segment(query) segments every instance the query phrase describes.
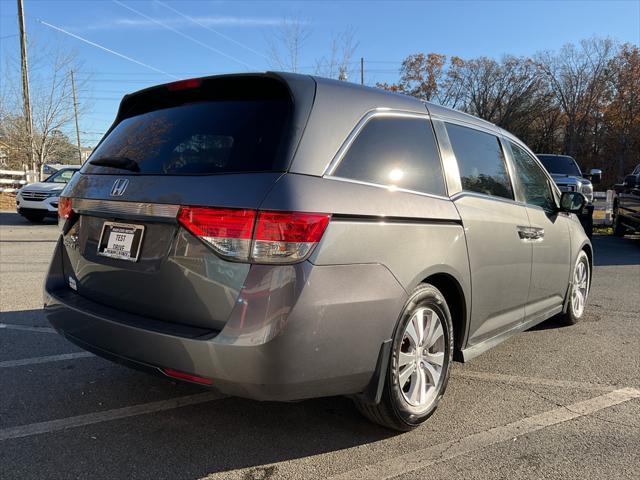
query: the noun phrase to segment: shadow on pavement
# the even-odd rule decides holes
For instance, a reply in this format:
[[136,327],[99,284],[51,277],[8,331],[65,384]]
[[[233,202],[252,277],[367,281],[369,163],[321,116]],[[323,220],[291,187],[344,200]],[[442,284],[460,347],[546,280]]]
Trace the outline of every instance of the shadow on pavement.
[[53,217],[46,217],[42,222],[34,223],[31,222],[15,212],[5,211],[0,211],[0,226],[12,226],[49,225],[53,225],[57,224],[57,219]]
[[621,238],[610,235],[594,235],[592,242],[594,249],[594,263],[596,267],[600,266],[623,265],[640,265],[640,236],[626,236]]
[[[595,267],[606,266],[613,266],[640,265],[640,236],[626,236],[622,238],[609,235],[595,235],[592,239],[592,244],[594,248]],[[536,331],[563,328],[568,326],[560,316],[555,316],[527,330],[529,331]]]
[[564,320],[559,314],[555,316],[550,318],[546,320],[541,323],[530,328],[526,331],[540,331],[558,329],[570,326]]
[[[39,435],[13,441],[18,449],[31,452],[28,465],[20,467],[23,478],[37,478],[38,466],[67,457],[63,478],[75,478],[86,473],[87,463],[70,461],[69,452],[79,453],[101,471],[102,478],[127,478],[132,464],[143,465],[148,478],[200,478],[209,474],[244,468],[253,469],[250,478],[269,478],[269,467],[263,465],[328,453],[380,441],[398,434],[372,424],[359,414],[349,398],[333,397],[286,403],[255,401],[232,397],[227,397],[214,401],[121,420],[109,421],[53,434],[65,444],[44,449],[27,447],[25,443],[39,442],[48,437]],[[110,404],[109,397],[127,405],[127,392],[139,390],[141,383],[149,382],[151,389],[145,403],[165,400],[169,391],[172,397],[197,393],[204,390],[197,386],[154,377],[116,365],[88,366],[73,363],[74,381],[88,391],[95,390],[101,401]],[[17,325],[48,326],[41,309],[1,313],[0,322]],[[71,386],[47,389],[47,404],[54,406],[67,403]],[[58,418],[73,415],[55,410],[51,416]],[[54,375],[50,380],[62,384],[63,375],[58,378]],[[31,423],[26,412],[21,424]],[[100,441],[87,441],[88,434]],[[8,469],[8,478],[17,473]],[[0,346],[2,342],[2,332],[0,328]],[[63,368],[55,363],[52,368]],[[17,467],[12,461],[10,469]]]

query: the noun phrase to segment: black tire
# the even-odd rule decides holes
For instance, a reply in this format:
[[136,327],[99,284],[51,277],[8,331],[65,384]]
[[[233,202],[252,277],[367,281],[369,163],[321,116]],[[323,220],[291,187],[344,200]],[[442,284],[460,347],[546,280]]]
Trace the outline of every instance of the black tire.
[[23,215],[29,222],[34,223],[39,223],[43,222],[45,215],[29,213],[30,214],[25,214]]
[[[444,393],[449,379],[454,347],[453,329],[450,311],[443,295],[438,289],[429,284],[421,284],[413,291],[405,305],[398,321],[393,338],[389,363],[387,367],[385,383],[380,404],[369,404],[355,398],[355,403],[360,412],[371,421],[388,428],[400,431],[408,431],[417,427],[432,415]],[[415,312],[423,307],[427,307],[437,314],[443,333],[441,344],[444,348],[443,363],[436,389],[431,396],[429,403],[421,407],[414,407],[406,401],[399,384],[396,365],[398,361],[398,356],[401,351],[404,333]]]
[[[587,254],[583,249],[578,255],[578,256],[571,275],[571,285],[567,294],[569,296],[568,300],[567,311],[560,315],[564,322],[569,325],[573,325],[577,323],[584,314],[584,312],[588,298],[588,294],[590,290],[591,273],[591,269]],[[586,294],[584,298],[584,304],[582,309],[576,310],[572,297],[574,289],[577,288],[575,281],[576,270],[581,262],[586,267]]]
[[613,233],[615,236],[622,237],[626,234],[626,228],[620,223],[619,218],[619,210],[617,205],[614,206],[613,217]]

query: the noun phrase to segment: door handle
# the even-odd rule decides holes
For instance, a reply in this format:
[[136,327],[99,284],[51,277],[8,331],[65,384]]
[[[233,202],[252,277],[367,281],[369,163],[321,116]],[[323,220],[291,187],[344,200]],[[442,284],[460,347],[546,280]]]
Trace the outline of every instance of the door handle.
[[534,234],[530,227],[526,226],[518,226],[517,229],[518,234],[521,240],[526,241],[528,241],[533,240],[533,236]]
[[542,228],[526,226],[518,226],[517,228],[518,234],[521,240],[526,241],[539,241],[543,240],[544,236],[544,229]]

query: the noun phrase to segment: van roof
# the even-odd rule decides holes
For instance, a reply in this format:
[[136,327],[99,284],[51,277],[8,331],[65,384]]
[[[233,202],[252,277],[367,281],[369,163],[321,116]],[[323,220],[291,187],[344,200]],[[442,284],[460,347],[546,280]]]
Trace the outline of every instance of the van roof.
[[[332,79],[319,76],[275,71],[218,75],[199,77],[197,78],[204,79],[230,77],[277,77],[289,84],[294,83],[306,83],[310,86],[309,78],[313,79],[316,85],[322,85],[333,90],[340,90],[354,93],[345,97],[349,103],[343,107],[360,110],[364,104],[368,106],[378,103],[382,106],[395,109],[408,109],[422,111],[426,108],[431,114],[479,126],[493,130],[500,130],[497,126],[492,123],[466,113],[430,102],[421,100],[402,93],[388,91],[380,88],[367,86],[345,81]],[[131,93],[124,97],[130,97],[168,85],[185,82],[195,79],[187,79],[153,86]]]
[[[517,140],[514,136],[491,123],[471,115],[403,94],[344,81],[304,74],[268,71],[268,72],[219,75],[183,80],[155,86],[127,95],[123,98],[114,126],[125,115],[130,113],[137,98],[153,97],[158,92],[162,98],[163,91],[172,91],[186,89],[205,83],[213,87],[218,81],[222,85],[234,85],[234,87],[259,89],[261,79],[281,82],[287,86],[293,99],[294,130],[301,135],[301,142],[289,153],[294,162],[290,164],[290,172],[312,175],[322,175],[327,166],[354,127],[366,113],[376,109],[389,109],[421,114],[428,113],[435,117],[465,124],[487,130],[497,135],[502,134],[509,138]],[[237,83],[244,82],[245,87],[240,87]]]

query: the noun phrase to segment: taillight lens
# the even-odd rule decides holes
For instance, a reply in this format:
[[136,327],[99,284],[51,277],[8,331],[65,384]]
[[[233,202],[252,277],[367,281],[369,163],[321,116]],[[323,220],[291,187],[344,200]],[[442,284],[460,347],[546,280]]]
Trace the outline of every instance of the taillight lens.
[[58,202],[58,216],[60,220],[65,220],[70,218],[73,212],[72,203],[72,198],[60,196]]
[[256,214],[254,210],[208,208],[200,207],[181,207],[178,216],[178,220],[185,228],[215,249],[222,256],[237,260],[248,260],[251,244],[251,238]]
[[320,240],[330,220],[330,214],[290,212],[259,212],[252,249],[252,259],[258,262],[269,263],[283,263],[299,261],[307,257],[315,246]]
[[238,261],[251,261],[257,263],[292,263],[306,259],[315,246],[320,240],[330,220],[331,215],[322,213],[278,212],[198,207],[181,207],[177,219],[185,228],[208,244],[221,256]]

